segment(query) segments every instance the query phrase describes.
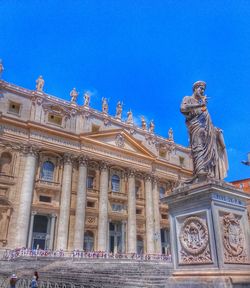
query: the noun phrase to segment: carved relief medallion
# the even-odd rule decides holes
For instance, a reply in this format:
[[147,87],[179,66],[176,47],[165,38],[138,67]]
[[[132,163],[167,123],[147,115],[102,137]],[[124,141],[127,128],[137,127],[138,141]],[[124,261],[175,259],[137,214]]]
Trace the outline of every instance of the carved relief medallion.
[[122,134],[118,134],[115,139],[115,142],[118,147],[123,148],[125,144],[125,140]]
[[241,221],[240,216],[237,216],[232,213],[227,213],[222,216],[223,233],[223,237],[224,253],[225,263],[246,263],[247,261],[245,242],[245,239],[242,227],[241,226]]
[[205,220],[196,216],[192,216],[185,219],[182,225],[179,236],[181,247],[180,253],[181,257],[181,264],[192,264],[199,263],[203,264],[212,263],[211,254],[209,244],[209,237],[208,228]]

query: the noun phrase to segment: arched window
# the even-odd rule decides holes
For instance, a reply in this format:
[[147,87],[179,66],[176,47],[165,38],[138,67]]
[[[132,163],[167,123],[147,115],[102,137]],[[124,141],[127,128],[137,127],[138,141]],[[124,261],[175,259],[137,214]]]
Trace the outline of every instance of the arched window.
[[50,161],[45,161],[42,166],[41,173],[41,179],[44,180],[49,181],[53,181],[54,170],[55,168],[54,164]]
[[164,187],[160,187],[159,190],[159,195],[160,199],[164,198],[165,196],[165,188]]
[[12,156],[11,154],[7,152],[3,152],[0,159],[0,173],[4,174],[9,175],[10,173],[11,166]]
[[94,249],[94,236],[93,232],[89,231],[86,231],[84,234],[84,247],[83,247],[85,251],[93,251]]
[[117,192],[121,191],[120,190],[120,177],[116,175],[113,175],[112,178],[111,183],[112,181],[111,185],[112,183],[112,191]]

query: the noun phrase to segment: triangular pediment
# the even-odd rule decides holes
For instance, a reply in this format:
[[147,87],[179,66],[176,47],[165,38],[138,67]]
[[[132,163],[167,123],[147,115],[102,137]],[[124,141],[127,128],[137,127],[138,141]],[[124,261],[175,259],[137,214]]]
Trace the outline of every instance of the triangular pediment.
[[86,133],[81,135],[81,140],[84,141],[91,142],[94,146],[94,144],[104,146],[107,148],[119,150],[126,152],[134,153],[138,155],[145,156],[143,157],[155,158],[155,155],[140,142],[142,141],[137,140],[126,131],[121,129],[115,129],[111,130],[98,132]]

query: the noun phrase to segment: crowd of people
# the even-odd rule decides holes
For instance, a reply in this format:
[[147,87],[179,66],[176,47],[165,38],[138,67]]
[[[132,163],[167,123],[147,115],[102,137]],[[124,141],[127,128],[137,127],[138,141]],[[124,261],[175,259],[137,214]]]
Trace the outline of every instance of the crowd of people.
[[3,259],[10,261],[23,256],[38,257],[65,257],[75,259],[124,259],[137,260],[148,261],[155,260],[162,261],[171,262],[171,255],[161,254],[126,253],[115,253],[103,251],[87,251],[74,249],[72,252],[64,252],[62,249],[53,251],[48,249],[47,250],[39,249],[17,248],[12,250],[8,249],[4,252]]

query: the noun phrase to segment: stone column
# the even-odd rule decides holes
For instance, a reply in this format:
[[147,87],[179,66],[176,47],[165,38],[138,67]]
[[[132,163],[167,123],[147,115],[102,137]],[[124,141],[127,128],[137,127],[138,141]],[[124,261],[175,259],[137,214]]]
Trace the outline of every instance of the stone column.
[[126,237],[125,230],[126,232],[126,221],[122,221],[122,241],[121,239],[122,243],[122,253],[125,253],[126,251],[126,245],[125,241]]
[[25,150],[26,156],[26,161],[24,169],[23,177],[22,182],[20,194],[19,208],[17,222],[17,231],[16,235],[17,239],[17,247],[26,247],[27,243],[27,239],[29,226],[30,215],[32,202],[34,185],[36,170],[37,154],[33,147],[29,147]]
[[109,228],[108,225],[108,173],[108,168],[106,163],[102,163],[101,167],[100,180],[100,188],[99,203],[99,207],[98,228],[98,250],[102,251],[106,251],[107,249],[107,232]]
[[30,222],[29,233],[28,244],[28,248],[32,249],[30,248],[32,248],[32,238],[33,232],[34,218],[37,213],[36,211],[32,211],[31,214]]
[[85,215],[86,210],[87,188],[86,181],[87,183],[87,162],[85,158],[81,157],[80,156],[79,162],[78,183],[77,193],[76,206],[75,226],[74,235],[74,243],[73,248],[76,249],[82,250],[83,249],[84,237]]
[[146,216],[146,244],[147,253],[151,254],[154,253],[154,221],[153,206],[152,187],[151,176],[147,175],[145,178],[145,188]]
[[136,241],[137,237],[136,232],[136,203],[135,184],[135,175],[134,171],[129,171],[128,178],[128,219],[127,232],[128,238],[127,236],[128,242],[128,246],[127,252],[130,253],[136,253]]
[[54,239],[55,225],[56,218],[56,214],[52,214],[51,217],[50,233],[50,236],[49,249],[53,250]]
[[154,233],[155,249],[155,253],[161,253],[161,245],[160,224],[160,220],[159,201],[159,193],[157,180],[155,177],[153,180],[153,202],[154,220]]
[[65,153],[64,158],[64,164],[62,182],[61,200],[60,205],[60,212],[58,225],[57,242],[57,249],[61,249],[66,250],[67,248],[68,232],[69,226],[70,208],[71,192],[72,170],[72,160],[71,155]]

